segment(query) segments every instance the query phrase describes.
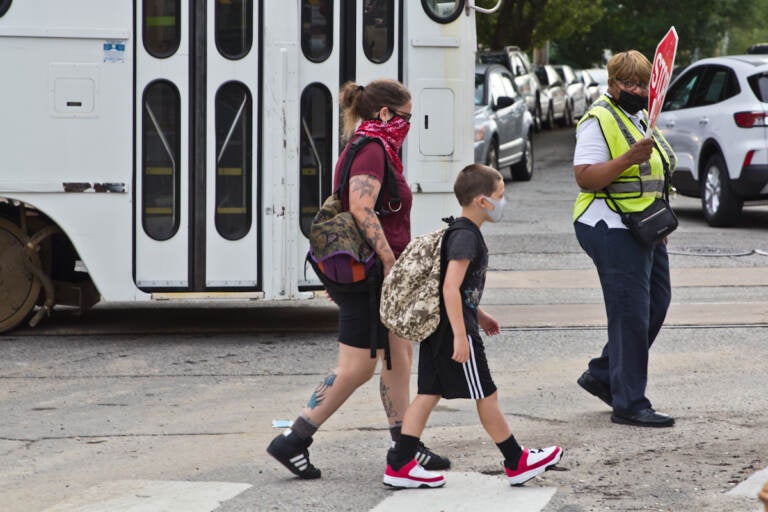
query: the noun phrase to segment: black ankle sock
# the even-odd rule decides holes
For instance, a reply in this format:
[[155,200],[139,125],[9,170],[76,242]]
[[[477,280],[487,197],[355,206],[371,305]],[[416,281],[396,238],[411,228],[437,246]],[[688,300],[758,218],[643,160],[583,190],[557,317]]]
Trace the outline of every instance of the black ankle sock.
[[389,430],[391,437],[392,441],[396,442],[400,439],[402,423],[399,423],[394,426],[390,427]]
[[309,420],[303,416],[298,416],[291,426],[291,430],[296,436],[305,441],[311,439],[313,434],[318,430],[318,426],[313,423]]
[[390,449],[387,455],[387,462],[394,470],[398,470],[410,461],[414,459],[419,443],[419,438],[405,434],[401,434],[399,439],[393,449]]
[[512,434],[508,439],[500,443],[496,444],[504,456],[506,461],[513,467],[516,467],[522,454],[522,449]]

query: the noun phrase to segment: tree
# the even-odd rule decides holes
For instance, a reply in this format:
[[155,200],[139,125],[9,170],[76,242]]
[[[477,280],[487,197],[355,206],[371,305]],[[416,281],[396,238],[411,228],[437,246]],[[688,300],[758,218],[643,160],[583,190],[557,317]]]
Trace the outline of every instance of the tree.
[[722,46],[723,37],[731,26],[754,26],[765,19],[763,0],[746,2],[742,0],[624,0],[620,2],[605,2],[602,20],[587,31],[556,39],[555,43],[557,60],[585,67],[601,61],[604,48],[615,52],[636,48],[651,59],[658,43],[670,26],[675,26],[679,36],[678,50],[676,63],[685,65],[699,58],[718,54]]
[[[606,49],[614,53],[629,49],[638,49],[651,59],[656,46],[670,26],[675,26],[679,36],[679,43],[676,63],[685,65],[699,58],[727,53],[743,53],[750,44],[768,41],[768,0],[577,0],[504,0],[501,9],[493,15],[477,15],[478,42],[484,46],[495,49],[512,44],[528,51],[551,40],[550,61],[583,67],[604,63],[603,54]],[[478,5],[490,7],[496,4],[497,0],[478,0]]]
[[[499,12],[492,15],[478,14],[477,19],[478,42],[484,46],[493,49],[499,49],[507,45],[516,45],[527,51],[552,39],[564,39],[586,31],[602,17],[602,0],[504,0]],[[476,3],[482,7],[493,7],[498,0],[483,0]]]

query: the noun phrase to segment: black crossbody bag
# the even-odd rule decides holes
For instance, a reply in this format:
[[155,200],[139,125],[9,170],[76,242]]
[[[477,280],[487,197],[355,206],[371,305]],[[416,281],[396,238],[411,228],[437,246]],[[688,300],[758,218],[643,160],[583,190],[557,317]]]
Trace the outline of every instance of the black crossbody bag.
[[654,200],[652,204],[640,212],[624,212],[606,189],[604,191],[617,210],[624,224],[637,241],[646,246],[650,247],[661,241],[678,227],[678,220],[669,203],[669,166],[662,155],[661,159],[664,167],[664,183],[663,196]]

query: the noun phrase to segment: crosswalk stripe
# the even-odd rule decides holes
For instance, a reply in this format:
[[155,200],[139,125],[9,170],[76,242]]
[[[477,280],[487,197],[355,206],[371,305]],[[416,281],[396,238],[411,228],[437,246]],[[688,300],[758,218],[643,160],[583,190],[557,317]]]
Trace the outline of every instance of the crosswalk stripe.
[[728,495],[744,496],[756,498],[765,483],[768,482],[768,467],[753,474],[746,480],[727,492]]
[[224,502],[250,488],[251,484],[220,482],[160,481],[138,480],[121,480],[99,484],[84,491],[80,496],[74,497],[47,509],[42,512],[113,512],[117,511],[164,512],[212,512]]
[[413,489],[399,490],[378,504],[371,512],[422,512],[426,510],[439,510],[445,512],[454,512],[470,510],[492,510],[500,512],[540,512],[549,502],[556,492],[556,487],[536,487],[529,484],[525,487],[511,487],[503,476],[489,476],[478,473],[456,472],[445,472],[446,483],[445,487],[434,489]]

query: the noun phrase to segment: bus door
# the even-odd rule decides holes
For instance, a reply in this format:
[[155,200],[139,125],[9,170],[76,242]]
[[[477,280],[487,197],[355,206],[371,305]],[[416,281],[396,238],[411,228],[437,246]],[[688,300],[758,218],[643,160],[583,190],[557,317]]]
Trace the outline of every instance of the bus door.
[[400,25],[402,0],[300,0],[300,49],[298,57],[298,86],[300,93],[299,153],[298,172],[299,177],[298,244],[296,263],[300,269],[298,283],[300,288],[315,288],[319,283],[310,268],[304,269],[304,261],[311,222],[323,200],[331,193],[333,169],[342,146],[338,92],[344,82],[351,80],[363,85],[375,79],[384,77],[400,79]]
[[136,140],[134,201],[135,207],[135,281],[143,290],[194,291],[225,289],[256,290],[259,286],[259,123],[260,93],[259,30],[260,2],[251,0],[136,0],[136,83],[135,98]]

